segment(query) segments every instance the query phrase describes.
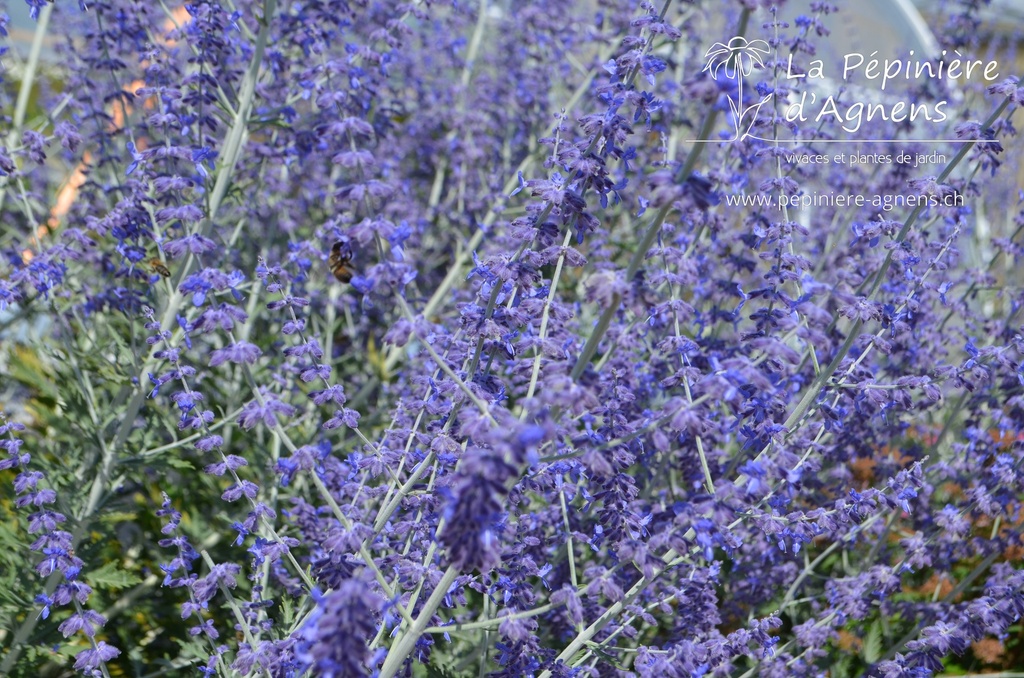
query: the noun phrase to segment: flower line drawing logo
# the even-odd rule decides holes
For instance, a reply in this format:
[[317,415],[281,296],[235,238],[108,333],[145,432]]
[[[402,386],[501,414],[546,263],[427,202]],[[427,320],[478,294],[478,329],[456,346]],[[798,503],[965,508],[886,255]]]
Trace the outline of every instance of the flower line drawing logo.
[[717,81],[720,72],[724,72],[726,78],[737,81],[737,94],[734,100],[731,94],[727,95],[733,115],[736,135],[731,141],[738,141],[754,136],[749,133],[756,121],[759,109],[773,97],[773,93],[768,93],[756,103],[744,107],[743,88],[744,78],[749,77],[755,66],[764,67],[763,57],[772,53],[767,41],[761,39],[749,40],[741,36],[735,36],[727,43],[717,42],[709,48],[705,55],[706,63],[704,70],[710,73],[711,77]]

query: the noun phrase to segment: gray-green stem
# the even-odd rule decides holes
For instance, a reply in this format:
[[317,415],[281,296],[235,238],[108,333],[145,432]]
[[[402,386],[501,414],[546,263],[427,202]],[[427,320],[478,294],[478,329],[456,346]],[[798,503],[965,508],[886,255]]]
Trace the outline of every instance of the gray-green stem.
[[427,628],[434,613],[447,594],[449,588],[459,574],[454,567],[449,567],[444,573],[431,595],[412,624],[389,651],[378,678],[391,678],[396,674],[415,647],[417,641]]
[[[847,333],[846,339],[832,360],[817,376],[783,426],[791,433],[809,411],[826,384],[845,358],[860,335],[865,321],[857,319]],[[937,178],[939,183],[947,179],[975,144],[982,140],[972,140],[967,142],[949,162]],[[891,265],[894,250],[890,250],[874,278],[867,296],[868,300],[873,297],[885,278]],[[909,231],[923,212],[925,207],[923,203],[919,203],[908,217],[895,238],[895,242],[903,242]],[[1009,105],[1010,99],[1006,98],[982,125],[983,129],[991,126]]]
[[[571,374],[573,380],[577,382],[595,354],[598,346],[622,302],[622,294],[616,291],[602,313],[596,325],[588,338]],[[667,216],[673,210],[670,202],[659,209],[633,254],[625,273],[625,284],[630,284],[646,258],[647,253],[653,245]],[[682,183],[692,174],[701,156],[717,120],[718,110],[712,110],[705,117],[697,137],[697,142],[688,154],[686,160],[675,177],[676,183]],[[737,35],[744,35],[751,11],[745,8],[741,15]]]
[[[6,145],[9,149],[17,140],[26,115],[36,73],[40,59],[42,48],[53,7],[53,3],[47,3],[42,8],[39,13],[27,64],[20,85],[11,127],[7,138]],[[13,176],[0,187],[0,213],[3,209],[7,192],[7,187]]]

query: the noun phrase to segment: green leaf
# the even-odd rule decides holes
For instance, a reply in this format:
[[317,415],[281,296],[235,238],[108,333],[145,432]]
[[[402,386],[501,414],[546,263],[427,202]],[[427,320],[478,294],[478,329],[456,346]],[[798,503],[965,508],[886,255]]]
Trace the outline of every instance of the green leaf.
[[449,673],[443,668],[428,664],[426,667],[426,674],[427,678],[452,678],[452,674]]
[[881,658],[882,630],[882,626],[880,621],[876,620],[870,626],[863,640],[862,655],[865,661],[870,664],[877,662]]
[[174,457],[167,457],[169,458],[161,459],[160,461],[174,468],[185,470],[194,470],[194,466],[188,461]]
[[101,567],[86,574],[85,578],[88,583],[95,588],[105,588],[118,589],[125,588],[136,585],[142,582],[140,578],[133,574],[120,569],[116,562],[109,562]]
[[295,610],[290,596],[281,596],[281,611],[282,609],[281,624],[282,627],[290,627],[295,620]]
[[113,511],[99,517],[100,522],[109,523],[114,523],[134,521],[137,519],[137,512],[119,511]]
[[0,523],[0,544],[6,551],[11,550],[17,551],[26,547],[19,539],[17,534],[2,523]]
[[851,671],[852,661],[851,656],[845,655],[832,663],[830,669],[830,678],[848,678],[852,675]]

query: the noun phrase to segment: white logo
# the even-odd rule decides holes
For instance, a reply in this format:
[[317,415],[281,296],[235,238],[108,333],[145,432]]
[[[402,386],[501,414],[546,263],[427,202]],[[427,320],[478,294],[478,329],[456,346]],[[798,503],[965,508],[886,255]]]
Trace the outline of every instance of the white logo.
[[725,78],[737,81],[737,91],[735,100],[732,94],[727,95],[732,112],[736,135],[731,141],[738,141],[748,138],[756,138],[750,132],[757,119],[757,114],[761,107],[774,97],[772,93],[767,94],[758,102],[745,107],[743,92],[744,79],[751,74],[755,66],[764,67],[763,57],[772,53],[767,42],[761,39],[749,40],[741,36],[735,36],[726,44],[717,41],[705,54],[706,64],[704,71],[709,72],[712,78],[717,80],[720,72],[724,72]]

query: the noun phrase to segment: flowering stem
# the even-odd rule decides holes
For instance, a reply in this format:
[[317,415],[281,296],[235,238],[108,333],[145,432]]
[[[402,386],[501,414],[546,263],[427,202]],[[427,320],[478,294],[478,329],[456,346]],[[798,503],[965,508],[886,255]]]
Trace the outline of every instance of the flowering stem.
[[562,245],[562,251],[558,258],[549,291],[542,314],[538,342],[527,393],[521,408],[519,418],[521,422],[525,418],[527,413],[526,404],[534,395],[539,375],[541,359],[543,355],[543,344],[546,338],[547,330],[550,314],[550,308],[556,294],[565,258],[565,249],[569,244],[572,234],[572,229],[567,229]]
[[[784,424],[785,428],[791,433],[809,411],[820,393],[860,336],[865,321],[858,318],[848,331],[846,339],[832,360],[816,377]],[[949,162],[936,179],[940,183],[948,178],[978,140],[969,140]],[[877,291],[885,277],[892,262],[894,249],[890,249],[875,276],[866,297],[870,300]],[[894,241],[900,243],[904,241],[910,229],[925,209],[925,202],[919,202],[903,224]],[[1011,99],[1007,96],[1003,101],[982,125],[983,129],[991,126],[1009,105]]]
[[425,603],[419,614],[404,634],[399,637],[396,643],[388,653],[378,678],[391,678],[397,673],[404,662],[413,650],[419,638],[425,631],[432,616],[447,594],[450,586],[460,573],[451,565],[443,574],[435,589]]
[[[970,140],[964,144],[958,152],[949,162],[936,179],[936,183],[941,183],[945,181],[973,147],[977,143],[984,140]],[[890,248],[882,265],[874,278],[867,296],[869,299],[873,297],[883,281],[892,261],[895,250]],[[918,203],[896,236],[895,242],[903,243],[910,229],[925,208],[926,203],[922,201]],[[986,121],[981,124],[982,129],[988,129],[993,125],[1010,103],[1010,98],[1006,97]]]
[[[54,3],[46,3],[39,11],[29,57],[22,76],[14,113],[5,145],[10,148],[16,143],[25,118],[43,45]],[[13,178],[9,178],[0,188],[0,212],[2,212],[7,194],[7,187]]]
[[[577,382],[593,357],[601,340],[622,303],[622,293],[615,292],[590,335],[571,373],[572,379]],[[659,209],[640,242],[629,263],[624,276],[626,284],[630,284],[644,261],[647,253],[653,245],[667,216],[672,209],[671,202]],[[677,183],[684,182],[692,173],[707,144],[703,142],[709,139],[717,119],[718,111],[713,109],[706,114],[697,136],[698,141],[690,151],[676,178]],[[751,11],[746,7],[741,13],[737,35],[743,36]]]
[[[276,6],[276,0],[266,0],[260,32],[241,93],[234,124],[227,138],[225,158],[231,158],[230,163],[224,163],[213,192],[208,223],[212,225],[217,210],[226,192],[230,177],[237,163],[255,91],[256,80],[269,34],[270,17]],[[75,533],[74,543],[78,542],[84,532],[86,522],[99,505],[103,488],[109,478],[114,454],[123,447],[134,427],[136,416],[146,398],[147,391],[140,383],[121,417],[121,424],[112,443],[104,448],[101,472],[97,477],[84,510],[79,515],[80,524]],[[48,3],[41,8],[32,50],[20,90],[11,134],[15,136],[24,118],[45,30],[53,5]],[[7,673],[20,656],[24,641],[35,625],[35,618],[30,617],[22,626],[0,668],[0,673]],[[170,326],[176,312],[184,298],[184,294],[177,290],[168,302],[161,327]],[[152,370],[156,360],[152,356],[138,374],[144,375]],[[0,209],[2,209],[6,194],[6,184],[0,187]],[[178,271],[176,281],[180,281],[188,266],[188,260]],[[56,585],[58,579],[51,577],[47,584],[47,591]]]
[[[98,668],[104,678],[110,678],[109,671],[106,666],[106,663],[101,661]],[[87,634],[90,647],[95,653],[98,649],[94,634]],[[78,600],[74,599],[73,601],[76,612],[80,615],[84,615],[84,609]]]
[[[951,602],[959,595],[979,576],[986,570],[1002,555],[1001,551],[996,550],[984,559],[948,593],[942,599],[943,603]],[[925,624],[921,620],[914,628],[895,643],[882,655],[882,659],[888,659],[895,655],[898,650],[914,638]]]
[[[938,263],[952,245],[960,231],[958,226],[923,273],[912,291],[908,293],[904,301],[896,309],[896,314],[901,313],[908,305]],[[845,371],[841,377],[833,381],[832,386],[835,390],[844,387],[847,379],[855,372],[857,368],[870,354],[874,344],[872,343],[862,351],[855,361]],[[792,470],[798,470],[807,460],[815,447],[825,435],[826,427],[822,425],[812,443],[808,446],[800,460]],[[896,385],[869,385],[859,384],[853,387],[865,389],[871,388],[878,389],[896,388]],[[954,407],[939,440],[944,436],[951,420],[962,404],[963,396],[961,401]],[[770,443],[760,451],[755,459],[759,459],[769,451]],[[841,399],[841,394],[837,392],[831,406],[836,407]],[[877,339],[884,334],[886,330],[883,326],[874,335]],[[820,369],[816,360],[814,360],[815,374],[820,374]],[[814,349],[811,345],[808,350],[813,357]],[[772,490],[768,496],[774,495],[777,490]],[[742,482],[741,475],[737,482]]]
[[[208,216],[196,230],[206,236],[212,228],[239,159],[244,139],[247,132],[249,115],[252,108],[259,72],[269,37],[271,18],[276,8],[276,0],[264,0],[261,24],[251,59],[240,89],[238,106],[233,123],[225,139],[223,158],[208,204]],[[180,290],[178,285],[188,272],[195,257],[189,252],[185,256],[181,265],[175,273],[171,287],[175,290],[168,302],[161,320],[161,327],[172,327],[172,321],[185,296]],[[144,397],[144,392],[140,390],[129,406],[129,415],[122,421],[131,422]],[[143,369],[142,375],[149,370]]]
[[566,546],[569,566],[570,582],[574,589],[579,587],[575,559],[574,546],[565,493],[559,489],[559,497],[564,529],[566,534]]
[[522,619],[540,615],[552,610],[559,606],[553,603],[549,603],[540,607],[481,621],[456,624],[445,626],[439,626],[427,627],[422,631],[426,634],[437,634],[495,628],[507,620]]
[[[485,417],[495,425],[497,425],[487,406],[450,367],[447,363],[425,339],[421,337],[414,330],[415,334],[425,349],[438,366],[463,392],[470,401],[474,403]],[[410,310],[402,295],[395,295],[405,317],[411,323],[416,322]]]
[[[786,610],[793,601],[798,590],[803,581],[833,552],[846,545],[844,541],[836,541],[827,548],[822,551],[814,560],[807,564],[790,586],[784,596],[779,608],[780,613]],[[862,532],[879,519],[884,514],[876,513],[861,523],[857,525],[853,532],[857,533]],[[889,516],[894,516],[897,514],[893,513]],[[874,562],[869,559],[868,562]]]
[[[597,322],[572,369],[572,381],[579,381],[597,351],[597,347],[611,323],[611,319],[623,302],[623,294],[616,292],[611,295],[611,300],[605,308]],[[658,210],[643,236],[626,269],[626,285],[632,284],[633,279],[647,255],[672,208],[671,202]],[[692,173],[707,143],[702,143],[709,139],[718,119],[718,111],[712,110],[704,118],[697,135],[697,142],[693,146],[676,176],[676,183],[684,182]],[[744,7],[739,16],[739,26],[736,32],[736,36],[742,36],[751,17],[751,10]]]
[[[240,99],[233,126],[227,137],[225,158],[233,158],[230,163],[223,163],[210,202],[208,223],[211,227],[226,191],[230,176],[236,166],[254,95],[258,71],[263,59],[264,50],[268,40],[271,16],[276,6],[276,0],[265,0],[259,35],[240,95]],[[143,377],[154,369],[157,360],[150,355],[139,373],[139,385],[121,416],[121,424],[109,449],[114,453],[122,448],[135,425],[136,416],[147,396],[146,388],[142,385]],[[178,286],[189,265],[189,255],[177,271],[172,287],[175,291],[169,300],[160,323],[161,327],[170,327],[177,311],[185,297]],[[48,4],[43,11],[53,6]],[[90,515],[91,510],[83,515]],[[154,344],[153,353],[157,350]]]
[[[452,263],[447,273],[424,307],[422,313],[423,317],[429,318],[435,313],[454,283],[463,273],[463,267],[483,241],[484,237],[501,212],[501,205],[497,202],[492,204],[476,230]],[[589,89],[600,68],[596,67],[590,70],[571,96],[564,110],[571,110]],[[519,174],[527,170],[535,161],[534,155],[528,155],[520,163],[517,169],[502,187],[501,194],[503,198],[516,188]],[[400,347],[394,347],[387,357],[385,364],[388,370],[392,369],[404,353]],[[614,49],[610,46],[595,60],[602,64],[607,60]],[[558,130],[557,122],[552,133]]]
[[[252,634],[248,624],[237,602],[227,586],[223,583],[219,583],[219,587],[225,596],[229,606],[233,613],[240,629],[249,645],[252,652],[256,652],[257,646],[256,641]],[[209,555],[204,549],[201,553],[203,560],[212,571],[215,567],[215,563]],[[262,669],[265,675],[270,675],[269,671]]]
[[[650,583],[662,573],[685,561],[689,556],[680,556],[667,563],[665,568],[654,573],[650,577],[642,576],[625,595],[622,599],[608,607],[602,615],[589,626],[578,634],[574,640],[556,657],[555,661],[567,662],[579,651],[608,623],[620,613],[623,609],[632,604],[633,600],[643,592]],[[551,678],[551,670],[546,670],[540,674],[539,678]]]
[[[351,529],[352,525],[350,520],[343,514],[330,492],[317,473],[311,472],[314,483],[323,498],[327,501],[339,523],[347,529]],[[394,597],[395,593],[379,568],[374,562],[371,554],[366,546],[362,545],[360,549],[360,554],[382,588],[389,597]],[[395,607],[403,618],[409,623],[413,621],[406,607],[396,602]]]
[[[310,469],[309,474],[322,498],[328,503],[339,522],[345,529],[351,529],[351,521],[345,516],[315,469]],[[365,543],[360,548],[360,554],[382,588],[389,597],[394,597],[394,592],[370,553]],[[272,431],[276,438],[293,454],[299,449],[283,429],[279,422],[275,422]],[[292,565],[309,590],[314,589],[314,583],[289,550],[285,550],[285,556]],[[265,406],[266,401],[256,384],[248,365],[243,365],[243,370],[250,385],[255,398],[261,406]],[[264,517],[263,524],[270,534],[273,540],[280,542],[281,540],[272,524]],[[395,606],[404,619],[411,620],[408,611],[399,603]],[[237,484],[238,478],[232,468],[231,472]],[[236,337],[229,333],[232,342],[237,343]]]
[[413,470],[411,475],[401,487],[397,491],[389,503],[382,507],[374,523],[374,529],[375,533],[379,533],[384,527],[405,496],[407,496],[413,486],[418,483],[423,474],[432,463],[435,457],[434,452],[430,451],[427,455]]
[[[592,359],[615,314],[621,306],[623,295],[619,292],[615,292],[590,335],[570,375],[574,381],[578,381],[583,372]],[[668,204],[659,209],[640,242],[629,263],[624,276],[627,284],[631,282],[645,259],[647,251],[651,248],[672,206]],[[690,176],[707,143],[697,143],[689,153],[685,162],[676,178],[679,183]],[[717,117],[717,111],[711,111],[705,117],[698,135],[698,141],[708,139]]]

